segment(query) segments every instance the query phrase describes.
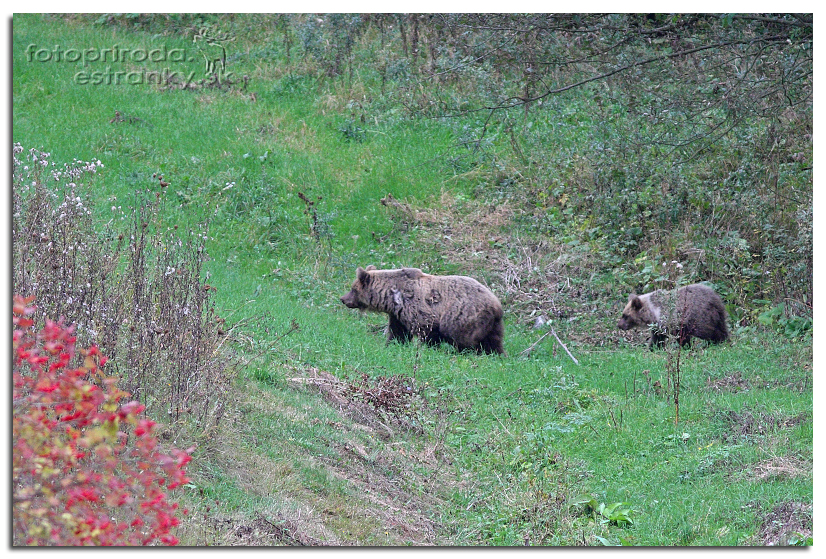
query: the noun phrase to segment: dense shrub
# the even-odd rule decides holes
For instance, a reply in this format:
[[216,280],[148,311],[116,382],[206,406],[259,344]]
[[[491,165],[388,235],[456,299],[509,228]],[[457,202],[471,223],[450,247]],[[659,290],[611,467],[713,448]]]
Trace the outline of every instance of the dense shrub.
[[105,359],[94,345],[87,350],[75,347],[74,327],[47,320],[44,328],[37,333],[34,329],[32,299],[15,296],[13,307],[13,462],[12,466],[13,544],[18,545],[143,545],[155,543],[175,545],[178,539],[169,532],[180,523],[176,513],[178,504],[169,502],[166,492],[188,482],[184,468],[190,459],[190,451],[171,449],[168,454],[161,453],[155,435],[156,423],[141,416],[145,407],[136,401],[124,402],[129,394],[117,388],[117,379],[103,374]]

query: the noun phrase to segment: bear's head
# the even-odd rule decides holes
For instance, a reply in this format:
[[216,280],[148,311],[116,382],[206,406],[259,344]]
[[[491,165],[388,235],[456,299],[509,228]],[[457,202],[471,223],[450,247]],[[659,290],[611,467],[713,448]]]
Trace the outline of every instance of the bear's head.
[[357,276],[350,291],[341,298],[342,303],[351,308],[381,312],[399,312],[403,304],[402,297],[412,298],[414,289],[409,283],[422,278],[426,275],[418,268],[410,268],[378,270],[372,265],[362,269],[361,267],[357,268]]
[[641,325],[643,323],[640,319],[640,312],[643,307],[643,302],[637,294],[632,294],[629,298],[629,300],[623,311],[622,316],[618,323],[618,328],[622,330],[628,330]]
[[368,272],[376,269],[371,265],[364,269],[358,266],[357,271],[357,277],[349,292],[341,298],[342,303],[349,308],[354,308],[363,309],[367,308],[367,303],[364,296],[365,291],[369,288],[371,281],[371,276]]

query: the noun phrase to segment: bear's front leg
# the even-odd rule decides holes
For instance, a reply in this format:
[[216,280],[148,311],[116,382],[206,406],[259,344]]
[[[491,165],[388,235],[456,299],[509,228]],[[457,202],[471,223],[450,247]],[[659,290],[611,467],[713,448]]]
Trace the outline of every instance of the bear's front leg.
[[668,333],[659,329],[652,329],[649,341],[649,349],[653,351],[655,349],[662,349],[668,339]]
[[387,331],[387,344],[394,340],[398,340],[402,343],[408,342],[411,338],[410,332],[394,314],[389,314],[389,321]]

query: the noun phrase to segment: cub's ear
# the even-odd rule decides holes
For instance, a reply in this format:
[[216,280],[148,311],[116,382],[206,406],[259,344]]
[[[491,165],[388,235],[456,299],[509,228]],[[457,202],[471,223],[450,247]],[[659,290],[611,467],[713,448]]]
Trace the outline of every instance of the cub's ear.
[[[358,266],[357,271],[357,281],[364,285],[368,285],[370,278],[370,274],[368,274],[366,270]],[[368,266],[368,271],[372,268]]]
[[643,305],[642,301],[636,294],[632,294],[629,299],[629,303],[630,303],[633,309],[637,310],[641,309]]
[[368,265],[366,268],[367,271],[375,270],[377,268],[373,265]]

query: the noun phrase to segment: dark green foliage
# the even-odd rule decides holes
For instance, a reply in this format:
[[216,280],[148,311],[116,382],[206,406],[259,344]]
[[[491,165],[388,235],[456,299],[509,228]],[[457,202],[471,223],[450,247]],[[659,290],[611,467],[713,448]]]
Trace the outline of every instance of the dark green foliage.
[[347,142],[354,141],[359,143],[364,141],[366,137],[365,131],[354,119],[347,119],[343,125],[338,128],[338,131],[342,134],[342,138]]

